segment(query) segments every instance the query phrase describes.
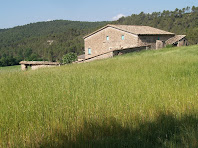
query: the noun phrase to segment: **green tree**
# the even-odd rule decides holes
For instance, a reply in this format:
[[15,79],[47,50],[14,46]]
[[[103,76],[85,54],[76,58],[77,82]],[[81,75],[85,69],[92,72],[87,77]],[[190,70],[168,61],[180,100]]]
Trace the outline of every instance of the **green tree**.
[[76,53],[73,53],[71,52],[63,56],[62,60],[63,62],[63,64],[69,64],[77,60],[77,56]]

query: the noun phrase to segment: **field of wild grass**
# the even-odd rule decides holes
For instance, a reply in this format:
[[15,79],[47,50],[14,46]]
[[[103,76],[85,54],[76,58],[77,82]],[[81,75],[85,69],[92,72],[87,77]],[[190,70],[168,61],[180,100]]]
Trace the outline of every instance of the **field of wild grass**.
[[145,51],[133,53],[109,59],[88,63],[69,65],[60,67],[41,69],[34,71],[9,71],[0,73],[0,147],[104,147],[189,147],[198,147],[198,46],[164,49],[156,51]]
[[17,72],[18,70],[18,73],[21,69],[20,70],[20,65],[15,65],[17,66],[10,66],[4,67],[0,67],[0,74],[3,73],[13,72]]

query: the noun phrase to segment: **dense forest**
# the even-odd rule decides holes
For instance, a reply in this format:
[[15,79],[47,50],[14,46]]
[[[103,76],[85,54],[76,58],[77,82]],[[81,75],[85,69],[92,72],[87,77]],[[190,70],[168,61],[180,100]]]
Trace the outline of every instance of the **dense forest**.
[[46,22],[40,22],[16,27],[9,29],[0,29],[0,66],[5,66],[14,65],[18,64],[20,60],[27,60],[29,61],[36,60],[60,61],[63,55],[70,52],[74,52],[78,54],[83,54],[84,48],[83,36],[107,24],[109,22],[81,22],[75,21],[59,20],[54,21]]
[[34,23],[22,26],[15,27],[10,29],[0,29],[0,66],[16,65],[20,60],[39,60],[60,61],[63,55],[70,52],[74,52],[79,55],[83,53],[84,47],[83,36],[109,23],[115,24],[136,25],[146,25],[161,29],[179,34],[186,34],[188,40],[190,44],[198,44],[198,7],[193,6],[192,8],[188,7],[181,9],[176,9],[173,11],[168,11],[148,13],[141,12],[140,14],[133,14],[130,16],[121,18],[117,21],[111,22],[83,22],[75,21],[59,20],[47,22],[42,22]]

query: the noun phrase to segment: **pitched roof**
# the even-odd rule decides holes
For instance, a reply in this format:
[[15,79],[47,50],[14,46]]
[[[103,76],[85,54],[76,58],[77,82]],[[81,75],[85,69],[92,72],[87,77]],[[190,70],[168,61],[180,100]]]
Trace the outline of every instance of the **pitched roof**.
[[35,65],[58,65],[61,63],[57,62],[43,61],[22,61],[18,64],[22,64]]
[[128,25],[109,25],[111,24],[107,25],[100,29],[84,37],[84,39],[104,29],[108,27],[116,28],[116,29],[124,31],[130,33],[137,35],[174,35],[174,33],[169,32],[155,28],[148,26],[144,26]]
[[166,44],[173,44],[177,42],[186,37],[186,35],[175,35],[175,36],[171,38],[166,41]]
[[163,34],[169,34],[167,35],[172,34],[170,35],[175,34],[170,32],[169,32],[155,28],[148,26],[140,26],[124,25],[111,25],[111,26],[125,31],[138,35],[157,35],[161,34],[165,35]]

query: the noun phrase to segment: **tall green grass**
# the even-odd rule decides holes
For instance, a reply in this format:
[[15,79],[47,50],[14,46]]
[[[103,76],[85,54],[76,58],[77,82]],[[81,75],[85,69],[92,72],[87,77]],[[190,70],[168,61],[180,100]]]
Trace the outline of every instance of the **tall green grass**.
[[0,73],[0,147],[198,147],[198,50],[198,46],[188,46],[190,47],[172,48],[139,52],[104,60],[96,61],[90,63],[76,64],[53,68],[40,69],[35,71],[15,72]]
[[4,67],[0,67],[0,73],[4,72],[5,73],[12,72],[16,72],[21,71],[20,65],[15,65],[17,66],[10,66]]

